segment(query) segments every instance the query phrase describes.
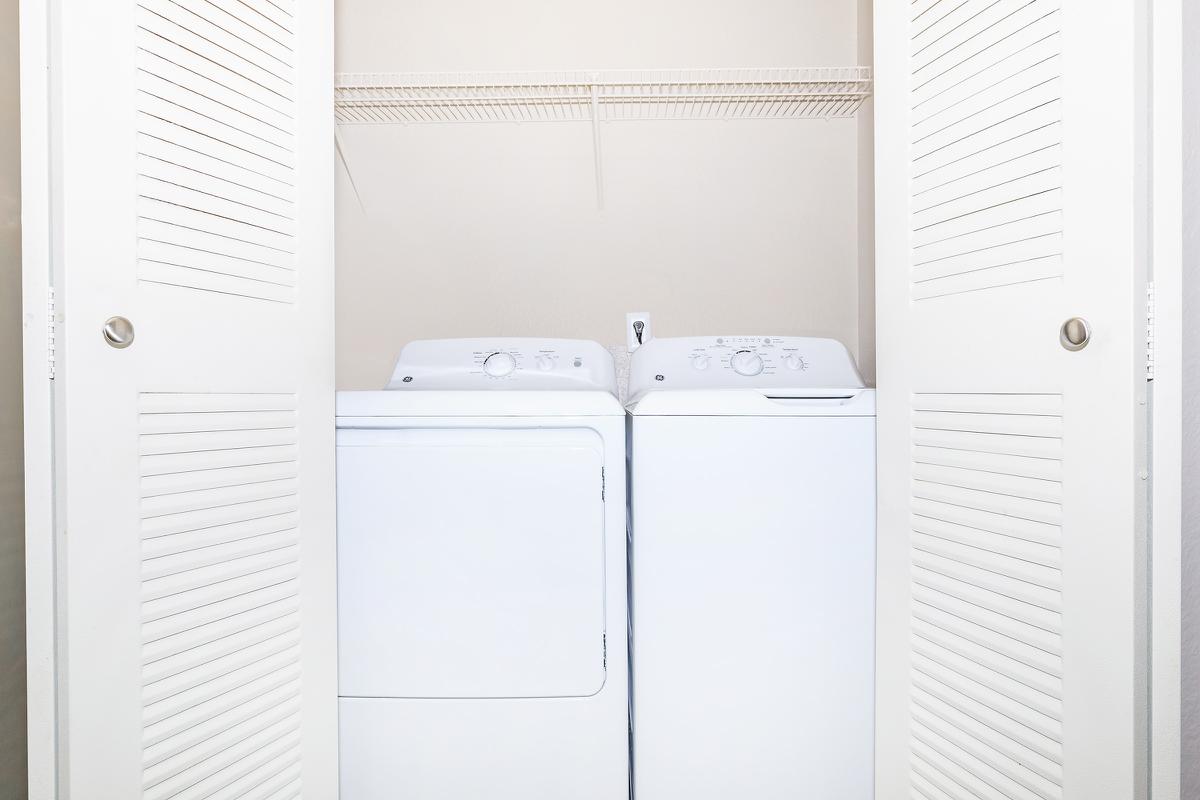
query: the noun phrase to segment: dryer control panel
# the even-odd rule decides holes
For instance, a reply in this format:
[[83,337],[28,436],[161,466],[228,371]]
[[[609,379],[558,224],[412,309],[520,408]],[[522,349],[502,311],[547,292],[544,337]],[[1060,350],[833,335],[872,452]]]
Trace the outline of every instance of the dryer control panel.
[[851,355],[841,343],[831,339],[799,337],[747,336],[717,336],[709,337],[661,338],[652,340],[633,353],[629,388],[631,400],[656,390],[710,390],[751,388],[783,397],[827,396],[863,388],[864,384]]
[[548,391],[579,390],[604,391],[617,395],[615,368],[612,355],[598,343],[586,340],[513,338],[424,340],[411,342],[403,348],[388,386],[389,390],[526,390]]

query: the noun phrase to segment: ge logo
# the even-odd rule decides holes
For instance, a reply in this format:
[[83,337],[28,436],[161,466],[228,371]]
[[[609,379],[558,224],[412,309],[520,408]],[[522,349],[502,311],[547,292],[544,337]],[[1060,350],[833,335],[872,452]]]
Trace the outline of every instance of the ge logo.
[[406,376],[402,379],[404,383],[410,383],[414,380],[412,376]]
[[661,382],[665,380],[665,379],[664,375],[660,374],[659,374],[655,376],[655,380]]

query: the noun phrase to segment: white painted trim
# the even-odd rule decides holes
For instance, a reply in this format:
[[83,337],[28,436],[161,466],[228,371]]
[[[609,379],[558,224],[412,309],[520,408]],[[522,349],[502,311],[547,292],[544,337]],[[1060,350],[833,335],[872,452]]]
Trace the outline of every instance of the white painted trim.
[[53,462],[52,385],[48,377],[48,293],[51,282],[51,150],[50,135],[51,91],[50,8],[47,0],[21,0],[20,6],[22,261],[24,390],[26,606],[28,772],[29,798],[57,798],[56,723],[56,605]]
[[1181,0],[1154,0],[1152,7],[1152,80],[1151,139],[1152,265],[1155,288],[1155,377],[1152,394],[1151,488],[1151,730],[1151,800],[1179,800],[1181,792],[1181,698],[1182,373],[1182,257],[1182,40],[1183,20]]

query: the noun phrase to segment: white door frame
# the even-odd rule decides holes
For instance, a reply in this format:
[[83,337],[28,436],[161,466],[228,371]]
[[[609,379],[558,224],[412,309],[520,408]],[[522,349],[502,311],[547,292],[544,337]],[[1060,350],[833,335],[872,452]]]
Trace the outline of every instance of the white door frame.
[[1181,727],[1182,499],[1182,399],[1183,289],[1182,130],[1183,74],[1182,51],[1183,13],[1181,0],[1154,0],[1151,7],[1151,81],[1150,142],[1153,154],[1150,175],[1152,275],[1154,286],[1154,353],[1155,375],[1150,396],[1151,443],[1150,544],[1152,645],[1150,657],[1151,721],[1151,774],[1152,800],[1179,800],[1181,792]]
[[58,533],[55,526],[54,493],[53,384],[50,377],[53,324],[49,307],[52,272],[56,268],[52,221],[55,192],[51,186],[52,162],[57,156],[49,122],[55,106],[54,75],[50,45],[51,6],[46,0],[20,0],[20,70],[22,278],[24,342],[24,389],[27,712],[29,797],[57,798],[57,592],[55,576]]

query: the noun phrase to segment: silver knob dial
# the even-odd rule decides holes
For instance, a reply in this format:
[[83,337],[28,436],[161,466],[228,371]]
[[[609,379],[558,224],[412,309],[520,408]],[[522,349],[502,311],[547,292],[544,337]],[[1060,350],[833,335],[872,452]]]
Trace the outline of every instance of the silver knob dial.
[[483,366],[484,373],[492,377],[505,377],[510,375],[516,370],[516,361],[514,357],[507,353],[494,353],[485,359]]
[[758,375],[763,371],[764,365],[762,358],[756,352],[745,350],[735,352],[731,358],[731,365],[733,369],[737,374],[749,377]]

